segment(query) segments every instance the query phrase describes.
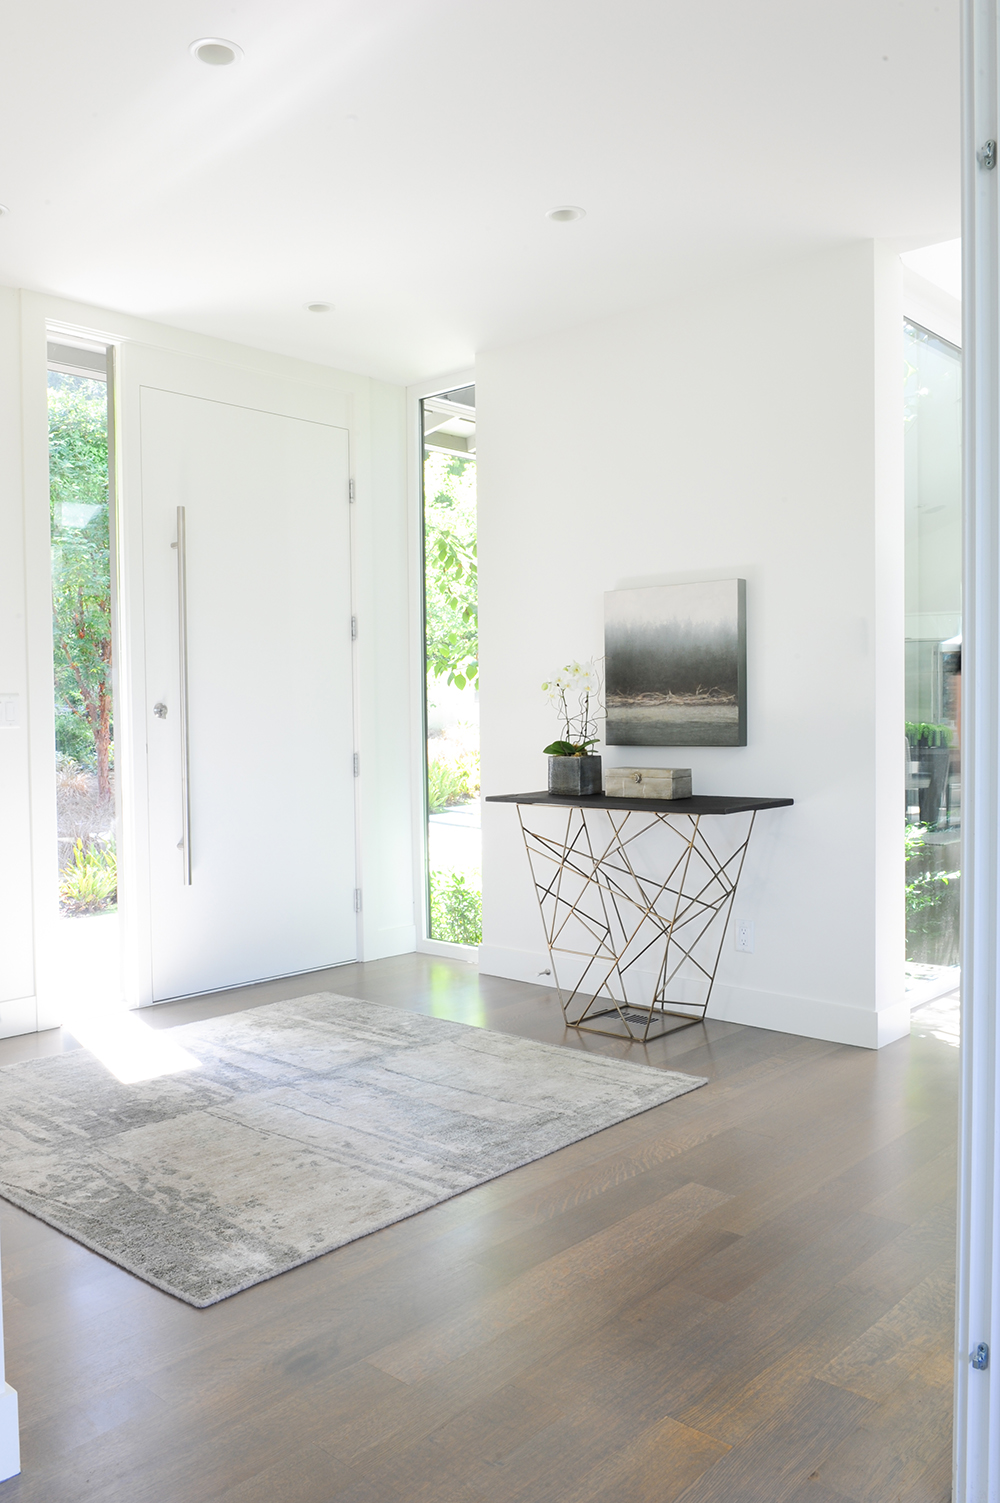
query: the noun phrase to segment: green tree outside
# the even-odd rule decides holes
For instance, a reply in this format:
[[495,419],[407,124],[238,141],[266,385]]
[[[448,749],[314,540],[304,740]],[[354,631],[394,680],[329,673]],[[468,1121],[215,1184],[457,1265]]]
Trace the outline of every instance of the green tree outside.
[[108,496],[108,438],[106,382],[50,371],[48,381],[54,673],[58,748],[96,771],[99,797],[110,800],[113,738],[111,592]]
[[461,689],[478,687],[478,588],[476,496],[476,469],[475,460],[431,451],[425,455],[425,632],[427,673]]
[[[425,635],[427,688],[444,683],[472,697],[478,689],[478,584],[476,490],[476,466],[474,458],[428,450],[424,459]],[[468,871],[432,869],[429,875],[430,936],[438,940],[474,946],[481,941],[482,919],[481,881],[478,858]],[[467,746],[461,758],[455,755],[428,761],[428,806],[431,813],[465,801],[478,791],[478,749]]]

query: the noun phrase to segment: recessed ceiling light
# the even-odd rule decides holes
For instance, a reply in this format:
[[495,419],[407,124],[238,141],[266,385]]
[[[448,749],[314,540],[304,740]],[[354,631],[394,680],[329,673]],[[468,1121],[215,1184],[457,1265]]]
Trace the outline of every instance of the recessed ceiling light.
[[321,314],[333,311],[334,305],[324,302],[314,302],[305,305],[306,310],[312,313]]
[[243,50],[234,42],[219,38],[202,38],[193,42],[189,50],[194,57],[206,64],[213,66],[227,66],[242,59],[244,55]]
[[559,206],[546,211],[546,217],[550,220],[556,222],[568,222],[578,220],[585,217],[586,212],[583,208],[576,206]]

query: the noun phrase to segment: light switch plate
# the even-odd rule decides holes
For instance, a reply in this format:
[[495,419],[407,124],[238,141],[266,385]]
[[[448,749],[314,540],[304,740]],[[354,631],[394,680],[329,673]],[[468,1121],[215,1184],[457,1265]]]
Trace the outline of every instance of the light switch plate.
[[16,728],[20,725],[19,710],[19,694],[0,693],[0,729],[9,729]]

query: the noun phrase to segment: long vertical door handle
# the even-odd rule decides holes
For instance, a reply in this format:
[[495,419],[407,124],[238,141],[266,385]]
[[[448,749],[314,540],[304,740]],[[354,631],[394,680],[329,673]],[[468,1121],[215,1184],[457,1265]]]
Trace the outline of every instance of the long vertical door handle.
[[178,505],[176,518],[177,538],[175,545],[177,553],[178,605],[179,724],[181,751],[181,788],[182,836],[180,844],[183,858],[183,885],[192,885],[190,790],[190,764],[188,698],[187,570],[186,565],[186,508]]

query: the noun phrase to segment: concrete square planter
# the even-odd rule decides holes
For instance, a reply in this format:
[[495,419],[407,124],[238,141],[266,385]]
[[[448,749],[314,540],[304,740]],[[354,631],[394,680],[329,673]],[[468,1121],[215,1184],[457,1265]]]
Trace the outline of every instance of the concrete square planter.
[[548,758],[548,789],[551,794],[568,796],[599,795],[602,791],[602,758],[597,755],[573,756],[550,756]]

